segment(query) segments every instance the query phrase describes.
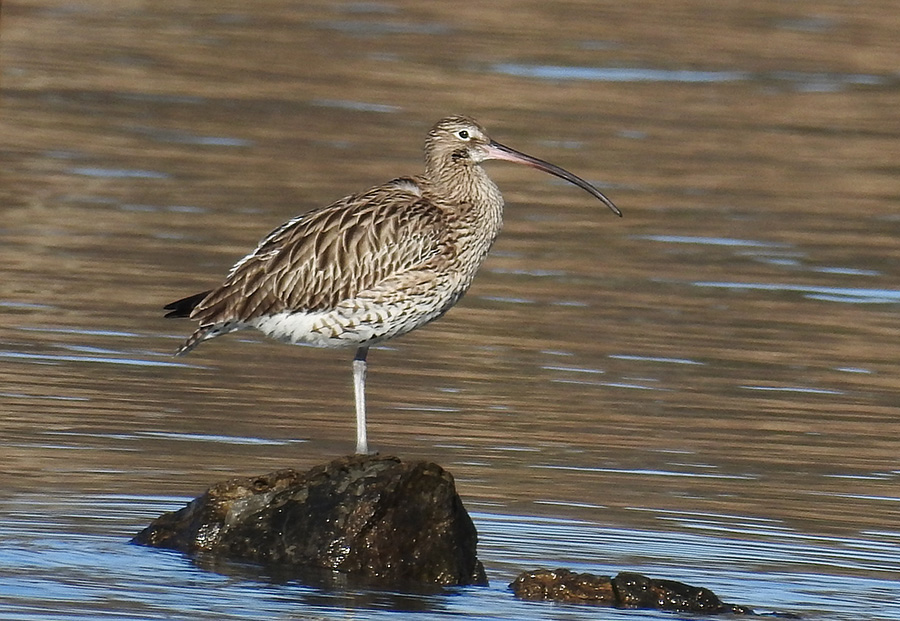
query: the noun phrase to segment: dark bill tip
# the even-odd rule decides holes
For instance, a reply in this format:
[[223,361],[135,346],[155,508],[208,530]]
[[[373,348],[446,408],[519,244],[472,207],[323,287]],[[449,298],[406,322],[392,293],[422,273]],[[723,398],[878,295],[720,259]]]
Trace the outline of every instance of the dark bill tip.
[[524,164],[554,175],[567,181],[583,189],[606,205],[617,216],[622,217],[622,212],[613,202],[594,186],[581,178],[562,168],[550,163],[515,150],[492,140],[487,147],[488,159],[504,160]]

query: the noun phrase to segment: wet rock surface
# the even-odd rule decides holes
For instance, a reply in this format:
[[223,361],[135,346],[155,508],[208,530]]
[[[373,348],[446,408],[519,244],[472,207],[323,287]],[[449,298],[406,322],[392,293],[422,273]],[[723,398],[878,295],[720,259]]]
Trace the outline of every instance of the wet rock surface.
[[623,608],[635,608],[656,609],[703,614],[720,614],[725,613],[754,615],[753,610],[748,607],[724,603],[711,590],[670,580],[653,579],[637,573],[623,572],[612,578],[585,573],[578,573],[565,569],[539,569],[521,573],[510,586],[517,597],[528,600],[550,600],[571,603],[588,603]]
[[[256,477],[232,479],[215,485],[179,511],[163,514],[132,539],[132,543],[181,551],[193,557],[199,566],[215,571],[234,571],[233,563],[254,563],[279,580],[295,579],[328,588],[370,585],[415,592],[444,585],[487,585],[486,573],[476,555],[477,532],[457,493],[452,475],[431,462],[405,462],[391,456],[350,456],[304,471],[282,470]],[[592,604],[628,609],[655,609],[702,614],[756,614],[749,607],[722,602],[711,590],[625,571],[611,578],[561,569],[538,569],[521,573],[510,586],[516,597],[526,600]],[[774,613],[766,616],[799,618],[790,614]]]
[[404,462],[393,456],[349,456],[302,472],[283,470],[257,477],[235,479],[215,485],[181,510],[162,515],[132,539],[132,543],[178,550],[188,554],[258,563],[277,570],[282,576],[295,567],[299,576],[306,567],[337,571],[391,585],[416,584],[462,585],[488,583],[482,565],[476,556],[477,532],[456,491],[451,474],[430,462]]

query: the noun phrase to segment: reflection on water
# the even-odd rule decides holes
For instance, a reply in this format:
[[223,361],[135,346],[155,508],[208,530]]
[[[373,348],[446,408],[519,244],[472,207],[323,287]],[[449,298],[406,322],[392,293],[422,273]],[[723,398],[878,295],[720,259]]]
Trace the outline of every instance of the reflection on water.
[[553,80],[587,80],[605,82],[656,82],[701,83],[742,82],[748,81],[759,82],[784,82],[792,85],[799,90],[808,91],[836,91],[848,86],[859,85],[885,85],[891,82],[891,78],[876,75],[791,72],[781,71],[763,74],[741,71],[666,70],[649,68],[587,67],[535,65],[508,63],[501,63],[491,67],[491,71],[515,76]]
[[154,171],[142,170],[114,169],[106,168],[82,167],[76,167],[67,171],[73,174],[91,177],[114,178],[134,178],[157,179],[166,179],[170,177],[168,174]]
[[[190,560],[178,553],[127,545],[128,538],[153,515],[182,506],[189,498],[124,494],[45,497],[27,493],[2,505],[6,519],[0,533],[5,543],[0,555],[0,619],[73,619],[79,614],[97,617],[162,619],[167,618],[219,619],[298,618],[343,618],[347,610],[358,610],[368,618],[390,617],[414,610],[427,620],[452,614],[481,619],[541,618],[549,606],[515,601],[505,585],[523,568],[545,567],[548,558],[575,570],[607,575],[638,567],[650,575],[676,576],[685,581],[710,586],[725,599],[758,601],[757,611],[794,609],[805,612],[805,618],[857,618],[858,611],[899,592],[893,577],[900,541],[880,542],[864,536],[853,538],[803,535],[769,520],[737,515],[655,511],[657,519],[675,526],[669,530],[640,530],[615,528],[575,519],[474,512],[473,517],[481,537],[480,555],[491,569],[492,585],[407,594],[377,591],[348,584],[337,575],[321,575],[302,584],[243,564]],[[670,618],[666,612],[604,611],[604,618]],[[591,612],[578,606],[552,606],[554,618],[586,618]],[[889,604],[865,616],[872,619],[895,619],[896,605]]]
[[[558,565],[601,574],[629,570],[710,586],[726,600],[823,619],[900,618],[898,360],[896,352],[900,218],[896,12],[887,5],[798,2],[716,6],[691,0],[652,6],[579,2],[461,7],[446,3],[282,3],[205,7],[166,2],[131,5],[40,0],[5,8],[2,37],[0,284],[0,455],[6,484],[0,497],[0,619],[141,618],[373,618],[404,610],[479,618],[593,618],[582,608],[514,602],[504,586],[520,569]],[[489,166],[509,205],[503,234],[468,296],[439,323],[370,352],[370,439],[381,452],[438,461],[452,472],[478,526],[491,588],[407,595],[259,577],[253,568],[197,565],[179,555],[124,545],[149,520],[226,477],[315,465],[353,449],[351,352],[284,347],[246,333],[222,338],[181,359],[170,356],[192,327],[161,318],[161,305],[215,283],[264,234],[295,214],[421,167],[421,144],[431,122],[455,111],[481,118],[496,139],[569,168],[607,191],[626,215],[611,219],[562,182],[498,163]],[[604,611],[611,618],[669,618],[658,613]]]
[[[900,290],[892,290],[861,288],[833,287],[770,283],[703,282],[694,282],[694,286],[736,289],[753,289],[769,291],[788,291],[806,293],[809,298],[835,302],[860,303],[897,303],[900,299]],[[838,273],[844,273],[841,269]]]
[[788,244],[755,240],[730,238],[710,237],[667,235],[644,235],[642,236],[635,236],[636,239],[642,239],[670,243],[697,244],[704,245],[738,247],[763,248],[791,248]]

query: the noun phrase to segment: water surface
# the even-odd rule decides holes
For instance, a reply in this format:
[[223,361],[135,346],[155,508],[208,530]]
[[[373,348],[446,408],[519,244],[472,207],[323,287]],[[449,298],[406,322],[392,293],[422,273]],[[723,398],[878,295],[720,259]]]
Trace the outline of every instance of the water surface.
[[[391,3],[137,3],[34,0],[3,7],[0,230],[0,453],[5,483],[0,492],[0,619],[158,618],[217,619],[386,617],[595,618],[590,608],[516,603],[505,586],[522,569],[563,566],[595,573],[637,572],[708,586],[727,601],[819,619],[900,618],[900,440],[897,339],[900,256],[900,123],[895,10],[888,3],[766,2],[742,5],[563,2],[530,6]],[[197,565],[177,554],[129,546],[126,540],[161,512],[176,509],[215,481],[288,467],[307,468],[353,450],[351,352],[291,348],[247,334],[229,335],[177,360],[171,356],[192,326],[161,318],[161,305],[216,283],[264,234],[297,213],[421,167],[421,142],[434,120],[458,111],[478,117],[498,140],[570,169],[601,187],[625,212],[622,220],[558,179],[501,163],[488,165],[508,202],[504,231],[467,297],[440,322],[370,352],[370,442],[383,453],[436,461],[451,471],[479,530],[490,586],[414,596],[284,581],[246,567]],[[656,612],[603,611],[610,618],[671,618]]]

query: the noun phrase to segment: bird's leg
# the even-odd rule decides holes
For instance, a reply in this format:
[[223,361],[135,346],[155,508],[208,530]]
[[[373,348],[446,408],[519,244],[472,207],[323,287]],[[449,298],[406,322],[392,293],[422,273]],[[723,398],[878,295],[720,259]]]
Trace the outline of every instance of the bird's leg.
[[368,351],[368,347],[359,347],[353,361],[353,372],[355,401],[357,424],[357,439],[356,454],[368,454],[366,426],[365,395],[365,383],[367,368],[366,358]]

